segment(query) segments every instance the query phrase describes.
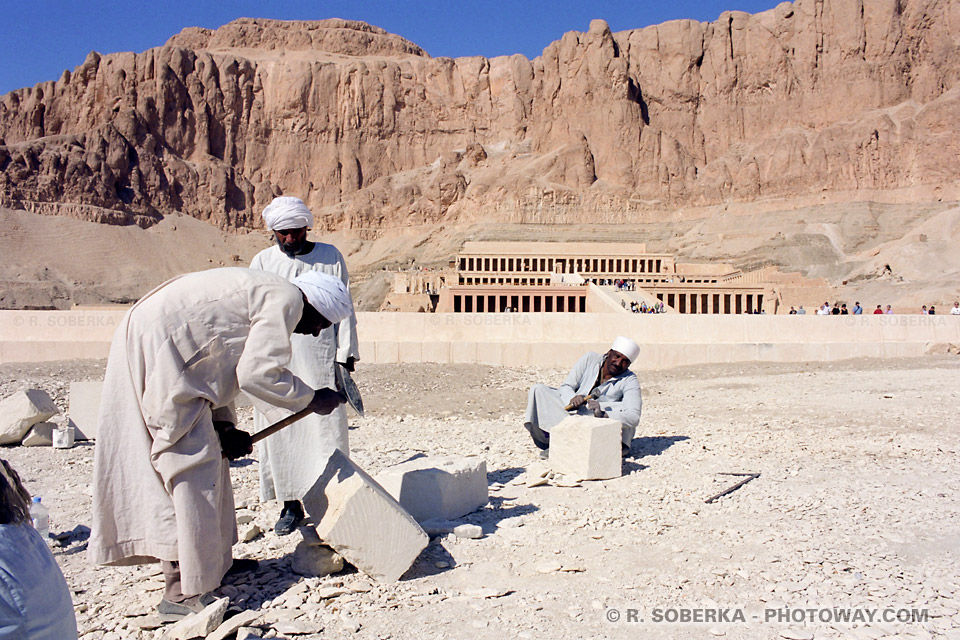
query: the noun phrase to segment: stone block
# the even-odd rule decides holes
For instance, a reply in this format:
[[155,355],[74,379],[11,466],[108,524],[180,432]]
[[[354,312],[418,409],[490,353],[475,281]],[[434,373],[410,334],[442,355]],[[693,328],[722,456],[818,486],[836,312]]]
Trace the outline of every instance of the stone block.
[[70,383],[68,416],[76,431],[75,436],[76,440],[96,440],[99,412],[104,381],[82,381]]
[[52,446],[53,442],[53,431],[57,428],[55,424],[48,422],[41,422],[32,426],[28,431],[21,442],[22,446]]
[[314,521],[319,537],[358,569],[378,580],[397,581],[410,567],[429,542],[429,538],[416,521],[384,488],[337,449],[331,456],[323,473],[302,498],[304,508]]
[[377,481],[420,523],[433,519],[452,520],[477,510],[488,502],[488,488],[485,461],[477,457],[444,456],[418,458],[386,469],[377,475]]
[[52,399],[46,392],[38,389],[21,390],[0,402],[0,444],[19,444],[27,432],[33,425],[47,420],[59,411]]
[[615,478],[621,476],[621,425],[619,421],[608,418],[597,418],[590,416],[572,415],[551,429],[550,434],[549,462],[552,469],[557,472],[581,480],[594,480]]

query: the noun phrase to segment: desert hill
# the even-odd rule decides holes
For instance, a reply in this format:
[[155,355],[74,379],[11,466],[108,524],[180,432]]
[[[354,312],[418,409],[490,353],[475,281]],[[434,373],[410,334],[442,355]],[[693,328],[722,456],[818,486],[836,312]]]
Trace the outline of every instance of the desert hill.
[[[190,28],[145,53],[90,54],[79,67],[55,80],[0,96],[0,205],[12,210],[148,228],[171,216],[190,216],[229,232],[258,228],[260,210],[275,194],[298,194],[319,214],[318,231],[350,242],[360,281],[385,263],[442,263],[456,250],[458,238],[510,233],[535,240],[546,227],[555,235],[596,237],[598,224],[609,225],[615,237],[657,238],[698,258],[721,258],[741,264],[783,264],[836,282],[877,279],[874,249],[896,263],[899,254],[922,264],[928,251],[910,231],[926,223],[952,232],[956,225],[942,222],[958,197],[960,97],[960,6],[938,0],[798,0],[757,15],[729,11],[710,24],[683,20],[614,34],[601,19],[550,44],[540,57],[432,58],[416,44],[367,24],[334,19],[303,23],[243,18],[215,30]],[[920,280],[905,285],[952,298],[955,264],[946,257],[916,269]],[[246,258],[246,241],[230,235],[226,255]],[[213,260],[198,246],[196,258],[177,262],[174,272]],[[866,228],[848,222],[846,210],[871,211]],[[62,294],[70,290],[70,268],[65,266]],[[133,236],[149,243],[163,234]],[[115,300],[136,294],[114,291]]]

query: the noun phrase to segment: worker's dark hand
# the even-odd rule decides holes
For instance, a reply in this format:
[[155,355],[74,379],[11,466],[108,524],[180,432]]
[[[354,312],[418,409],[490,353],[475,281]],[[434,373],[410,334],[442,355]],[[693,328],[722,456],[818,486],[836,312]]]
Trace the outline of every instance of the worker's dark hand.
[[355,371],[355,358],[349,357],[346,362],[340,363],[345,369],[351,373]]
[[576,409],[583,405],[587,400],[583,395],[578,394],[574,396],[571,400],[569,404],[572,408]]
[[230,428],[218,432],[223,453],[228,459],[233,460],[243,457],[252,453],[253,448],[250,434],[231,426]]
[[345,397],[337,391],[327,388],[316,390],[313,398],[307,408],[320,415],[327,415],[346,401]]

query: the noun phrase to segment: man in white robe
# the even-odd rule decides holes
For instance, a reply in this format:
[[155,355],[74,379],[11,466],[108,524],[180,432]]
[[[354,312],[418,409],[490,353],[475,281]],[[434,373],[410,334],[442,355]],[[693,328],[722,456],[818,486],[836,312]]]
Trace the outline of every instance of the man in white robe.
[[561,386],[556,388],[541,384],[534,385],[529,391],[524,426],[531,435],[535,445],[545,453],[549,447],[549,431],[572,413],[612,418],[620,421],[622,426],[622,455],[627,456],[640,418],[642,407],[641,391],[638,379],[629,367],[639,354],[639,346],[632,340],[621,336],[616,338],[610,350],[604,354],[589,352],[580,358]]
[[347,290],[337,278],[311,273],[293,283],[275,275],[249,269],[225,268],[178,276],[148,293],[129,310],[113,336],[105,377],[94,462],[92,531],[88,558],[96,564],[125,565],[161,561],[167,587],[158,609],[162,620],[175,620],[203,607],[202,595],[218,586],[232,564],[231,546],[238,540],[227,456],[233,459],[252,452],[249,435],[234,428],[233,399],[242,389],[260,411],[274,421],[307,407],[318,413],[328,413],[343,402],[342,396],[331,388],[315,390],[286,369],[291,355],[290,332],[317,334],[352,310]]
[[[278,500],[284,503],[274,531],[279,535],[291,534],[304,518],[304,512],[300,499],[321,475],[330,456],[337,449],[349,456],[348,427],[345,406],[341,405],[329,414],[310,416],[258,444],[261,501]],[[262,251],[253,258],[250,268],[273,272],[291,281],[304,272],[315,271],[336,276],[349,288],[348,272],[342,254],[332,245],[307,240],[307,231],[315,223],[309,208],[297,197],[277,197],[263,210],[264,225],[273,233],[276,245]],[[323,330],[319,336],[292,335],[293,353],[289,367],[294,374],[313,387],[335,387],[335,362],[342,363],[350,372],[359,358],[355,312],[341,322]],[[270,422],[258,411],[254,412],[254,428],[257,432]]]

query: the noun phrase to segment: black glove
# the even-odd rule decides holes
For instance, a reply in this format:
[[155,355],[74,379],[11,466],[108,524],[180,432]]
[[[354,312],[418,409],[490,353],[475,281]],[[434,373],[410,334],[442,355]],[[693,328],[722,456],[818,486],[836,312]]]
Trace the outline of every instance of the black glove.
[[347,401],[345,396],[340,392],[327,388],[316,390],[313,398],[308,407],[317,414],[326,415],[330,413],[340,405]]
[[[214,425],[219,437],[223,454],[230,460],[234,460],[243,457],[252,453],[253,449],[250,434],[244,431],[238,429],[233,425],[229,423],[219,423],[215,422]],[[224,429],[216,428],[218,424],[227,425]]]
[[353,373],[355,370],[355,358],[349,357],[345,363],[340,363],[347,371]]

